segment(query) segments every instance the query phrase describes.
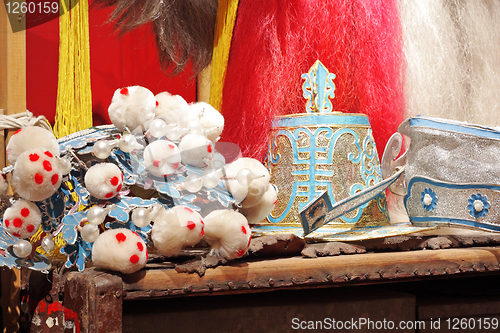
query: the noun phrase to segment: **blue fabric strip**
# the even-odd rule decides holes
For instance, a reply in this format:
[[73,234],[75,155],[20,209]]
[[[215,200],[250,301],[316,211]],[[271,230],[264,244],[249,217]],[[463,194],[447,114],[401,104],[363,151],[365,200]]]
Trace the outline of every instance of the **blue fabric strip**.
[[450,122],[446,122],[447,120],[434,119],[428,118],[416,117],[410,119],[410,126],[415,127],[425,127],[443,130],[456,132],[468,134],[486,138],[500,139],[500,132],[491,128],[474,125],[463,124]]
[[460,219],[449,218],[439,217],[418,217],[410,216],[410,221],[417,226],[421,223],[426,223],[430,222],[439,223],[448,223],[454,225],[458,225],[471,227],[489,230],[494,231],[500,231],[500,226],[483,223],[475,221],[464,220]]
[[357,114],[351,114],[347,115],[341,114],[309,114],[299,115],[295,114],[295,115],[288,117],[277,117],[273,120],[272,127],[298,127],[306,125],[365,125],[369,126],[370,124],[367,116],[363,114],[355,115]]

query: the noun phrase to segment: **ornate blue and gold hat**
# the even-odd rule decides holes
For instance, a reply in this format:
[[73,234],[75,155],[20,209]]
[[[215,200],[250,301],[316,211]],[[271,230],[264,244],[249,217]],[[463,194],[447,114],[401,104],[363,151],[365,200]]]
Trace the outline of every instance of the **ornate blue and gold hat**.
[[254,225],[253,232],[257,235],[264,235],[281,233],[306,234],[308,238],[322,240],[354,240],[383,237],[411,233],[419,229],[407,224],[394,226],[389,223],[386,200],[384,189],[377,185],[383,181],[378,154],[367,115],[333,112],[331,99],[335,96],[334,74],[329,72],[321,62],[317,61],[306,74],[302,74],[303,84],[303,95],[307,100],[306,113],[275,117],[273,121],[266,164],[271,174],[271,181],[278,189],[278,199],[275,208],[266,220]]

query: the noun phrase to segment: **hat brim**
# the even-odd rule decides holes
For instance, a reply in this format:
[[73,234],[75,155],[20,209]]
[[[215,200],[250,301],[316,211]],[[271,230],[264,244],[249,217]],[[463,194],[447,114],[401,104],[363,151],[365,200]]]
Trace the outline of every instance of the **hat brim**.
[[[310,233],[304,238],[308,241],[314,242],[321,241],[356,241],[405,235],[432,230],[438,228],[434,226],[418,227],[413,226],[410,222],[396,224],[355,227],[324,226]],[[289,225],[270,225],[255,225],[251,227],[253,237],[281,234],[293,234],[297,236],[302,237],[304,230],[300,227]]]

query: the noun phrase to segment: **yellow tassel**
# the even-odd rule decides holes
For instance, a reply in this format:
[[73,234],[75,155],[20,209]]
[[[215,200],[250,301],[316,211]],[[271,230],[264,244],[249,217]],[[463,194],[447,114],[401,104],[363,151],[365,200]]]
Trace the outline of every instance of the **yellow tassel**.
[[220,110],[221,108],[224,83],[225,79],[230,47],[237,13],[238,4],[239,0],[219,0],[216,25],[215,30],[213,55],[211,71],[210,99],[210,103],[215,109]]
[[[92,107],[90,73],[89,21],[88,14],[88,0],[60,0],[60,16],[59,20],[60,30],[59,63],[59,70],[56,117],[55,116],[54,132],[57,138],[85,129],[92,126]],[[70,11],[71,5],[71,1],[77,1],[77,3]]]

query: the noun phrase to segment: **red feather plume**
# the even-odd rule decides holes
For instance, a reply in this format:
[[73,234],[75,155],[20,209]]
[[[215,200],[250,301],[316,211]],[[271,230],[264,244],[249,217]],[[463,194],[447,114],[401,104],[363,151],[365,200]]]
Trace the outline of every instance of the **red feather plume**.
[[350,113],[363,113],[369,116],[379,153],[383,150],[388,139],[403,119],[405,103],[403,89],[403,58],[401,28],[396,0],[331,0],[327,1],[305,0],[240,0],[230,53],[225,83],[222,110],[226,123],[222,139],[240,145],[244,156],[263,159],[267,151],[269,130],[274,116],[305,112],[305,100],[302,95],[302,73],[306,73],[316,60],[320,60],[337,77],[334,81],[336,88],[333,103],[334,110]]

